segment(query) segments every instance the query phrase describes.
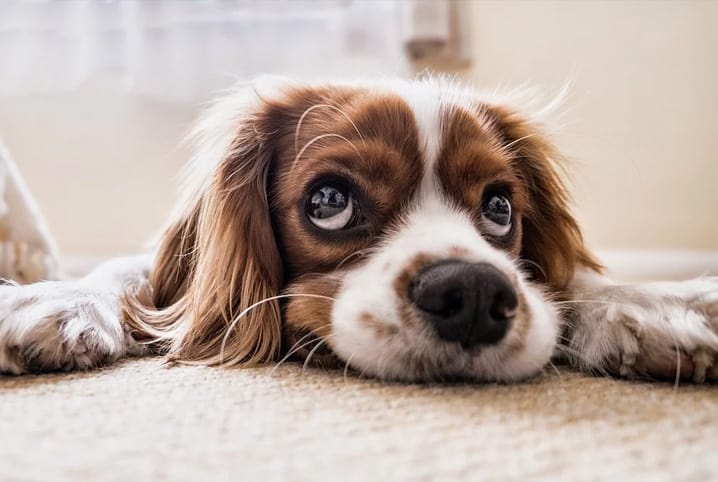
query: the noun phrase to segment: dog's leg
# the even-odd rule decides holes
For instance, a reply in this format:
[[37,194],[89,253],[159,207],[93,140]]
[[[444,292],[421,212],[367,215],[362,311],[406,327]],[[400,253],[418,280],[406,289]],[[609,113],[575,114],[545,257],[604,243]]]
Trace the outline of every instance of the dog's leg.
[[11,284],[0,285],[0,373],[18,374],[61,370],[86,369],[110,363],[124,356],[140,356],[148,351],[144,345],[137,343],[123,327],[120,318],[120,298],[125,290],[147,279],[152,263],[150,255],[113,259],[100,266],[84,278],[74,281],[48,281],[23,286]]
[[690,379],[699,382],[709,379],[718,379],[718,277],[708,277],[679,282],[662,282],[638,284],[614,284],[603,276],[579,272],[568,293],[569,299],[563,303],[565,310],[566,328],[560,351],[574,366],[589,372],[607,373],[628,377],[645,377],[663,379]]

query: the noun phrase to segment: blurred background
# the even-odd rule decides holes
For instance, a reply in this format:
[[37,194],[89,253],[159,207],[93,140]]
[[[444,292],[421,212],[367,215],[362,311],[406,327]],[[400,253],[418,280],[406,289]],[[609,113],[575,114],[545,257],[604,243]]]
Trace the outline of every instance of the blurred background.
[[[681,253],[707,269],[715,269],[718,241],[718,2],[663,2],[379,0],[95,1],[63,0],[26,1],[4,0],[0,5],[0,137],[6,142],[58,241],[62,253],[69,257],[102,257],[138,251],[168,215],[175,195],[176,175],[186,155],[177,145],[202,107],[215,91],[265,72],[304,77],[411,76],[424,70],[452,73],[481,87],[533,85],[555,91],[569,81],[573,82],[566,108],[552,136],[570,161],[576,211],[591,245],[609,255],[633,261],[643,253]],[[646,263],[661,262],[653,254]]]

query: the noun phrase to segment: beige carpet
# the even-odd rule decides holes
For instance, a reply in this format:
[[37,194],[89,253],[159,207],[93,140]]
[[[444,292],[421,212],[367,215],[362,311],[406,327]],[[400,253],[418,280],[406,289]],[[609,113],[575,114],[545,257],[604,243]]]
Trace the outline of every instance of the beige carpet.
[[342,373],[306,370],[287,364],[271,374],[269,369],[224,370],[195,367],[164,368],[157,359],[131,361],[99,372],[0,379],[0,481],[43,480],[101,481],[154,480],[494,480],[507,479],[582,480],[635,478],[645,480],[716,480],[718,476],[718,386],[681,386],[676,392],[670,384],[650,384],[590,378],[564,371],[550,372],[530,383],[510,386],[406,386],[344,377]]

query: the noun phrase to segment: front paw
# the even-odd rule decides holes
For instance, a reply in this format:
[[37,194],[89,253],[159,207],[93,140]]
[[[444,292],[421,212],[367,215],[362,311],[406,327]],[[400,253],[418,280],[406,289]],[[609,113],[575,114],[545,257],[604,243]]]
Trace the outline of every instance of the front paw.
[[67,282],[47,282],[24,286],[0,286],[0,372],[17,374],[92,368],[112,362],[127,353],[129,348],[139,354],[141,350],[122,329],[115,300],[111,295]]
[[568,357],[578,366],[589,371],[604,371],[629,378],[646,377],[668,380],[691,379],[696,382],[718,379],[718,278],[712,277],[679,282],[604,287],[568,303],[576,306],[570,310],[581,318],[573,320],[576,327],[571,338]]

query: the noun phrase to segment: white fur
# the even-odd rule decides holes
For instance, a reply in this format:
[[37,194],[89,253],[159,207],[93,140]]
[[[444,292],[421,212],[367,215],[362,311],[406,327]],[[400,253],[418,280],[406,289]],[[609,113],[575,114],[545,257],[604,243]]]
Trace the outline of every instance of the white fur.
[[618,372],[624,376],[657,376],[660,368],[656,359],[675,360],[687,357],[695,367],[691,368],[692,378],[698,382],[718,376],[718,370],[715,364],[718,353],[718,277],[699,278],[687,281],[634,284],[618,284],[598,275],[578,272],[572,287],[572,299],[568,302],[570,326],[567,357],[573,364],[587,371],[601,372],[613,360],[618,360]]
[[442,91],[437,83],[429,82],[397,82],[391,86],[407,103],[413,112],[419,137],[419,146],[423,155],[424,174],[421,187],[425,192],[433,189],[434,179],[433,174],[441,147],[443,126],[442,127],[443,110],[451,105],[442,102]]
[[[441,113],[456,106],[475,107],[481,102],[516,105],[530,119],[543,122],[548,111],[537,106],[535,92],[524,89],[505,96],[481,92],[443,78],[430,78],[418,81],[388,79],[343,83],[401,95],[415,114],[424,160],[423,185],[398,228],[387,234],[371,258],[345,278],[334,305],[331,319],[333,332],[328,341],[338,355],[361,371],[383,377],[415,380],[459,376],[485,380],[517,380],[531,375],[544,368],[556,346],[561,319],[540,288],[526,281],[512,259],[480,237],[467,214],[449,206],[440,193],[433,171],[442,139]],[[694,366],[693,379],[718,378],[714,362],[718,348],[718,278],[707,278],[670,284],[617,285],[600,276],[576,273],[565,307],[569,307],[568,358],[575,366],[587,370],[603,369],[611,358],[619,358],[621,375],[637,375],[656,352],[670,354],[672,349],[690,356]],[[141,354],[147,351],[124,331],[119,318],[119,297],[127,286],[146,278],[153,261],[149,257],[112,261],[80,281],[0,286],[0,372],[23,373],[35,365],[41,369],[86,368],[127,355]],[[458,247],[466,261],[491,263],[511,278],[526,305],[520,321],[528,326],[519,349],[508,352],[507,345],[517,340],[516,329],[511,330],[501,342],[469,353],[454,344],[443,342],[428,328],[407,325],[399,316],[399,300],[394,291],[394,280],[411,259],[422,252],[446,259]],[[291,81],[279,78],[264,78],[230,92],[208,110],[191,137],[196,151],[188,164],[186,182],[174,217],[183,217],[207,186],[215,166],[226,155],[239,126],[262,100],[278,96]],[[364,311],[396,333],[382,337],[359,320]],[[410,360],[423,362],[411,368]]]
[[[335,301],[331,318],[333,335],[329,343],[338,355],[362,372],[385,378],[416,380],[459,376],[487,380],[516,380],[533,375],[544,367],[552,355],[556,342],[559,320],[556,312],[540,291],[523,280],[518,269],[505,253],[493,247],[480,236],[468,215],[451,207],[442,200],[437,191],[420,193],[411,212],[406,216],[399,228],[389,234],[366,264],[350,272],[345,278]],[[451,252],[457,248],[466,253],[460,259],[470,262],[483,262],[492,264],[517,282],[516,289],[523,293],[528,305],[528,317],[516,322],[529,324],[529,332],[522,349],[510,356],[504,356],[515,336],[510,332],[498,345],[481,349],[478,353],[468,352],[453,344],[441,341],[430,329],[422,325],[418,327],[401,320],[400,307],[401,301],[395,292],[394,282],[410,262],[420,253],[440,259],[457,259]],[[396,332],[390,335],[380,334],[363,324],[361,318],[366,313]],[[416,372],[411,368],[410,359],[420,361],[424,371]]]
[[133,340],[120,323],[119,298],[123,290],[147,276],[153,262],[149,256],[138,256],[112,260],[100,266],[85,278],[75,281],[62,281],[42,282],[24,286],[12,285],[0,286],[0,373],[22,374],[31,371],[86,369],[116,360],[121,357],[145,354],[147,349]]
[[[522,280],[520,271],[506,255],[482,238],[467,215],[452,208],[443,200],[435,170],[443,135],[442,117],[458,105],[469,109],[477,100],[459,85],[436,77],[422,82],[400,81],[388,82],[381,86],[401,96],[413,111],[419,135],[419,145],[423,155],[423,178],[413,208],[397,231],[386,236],[386,240],[369,262],[346,277],[338,294],[332,315],[333,337],[329,343],[338,354],[359,370],[384,378],[419,379],[428,377],[465,376],[477,379],[514,380],[531,376],[544,367],[549,360],[556,344],[559,320],[556,312],[541,291]],[[429,254],[441,259],[449,258],[452,248],[460,248],[469,253],[464,259],[471,262],[489,262],[518,281],[516,288],[522,291],[528,307],[528,319],[519,321],[529,326],[525,344],[519,352],[504,356],[512,337],[511,333],[497,346],[484,348],[477,354],[469,353],[452,344],[444,343],[428,329],[417,329],[401,321],[399,302],[393,288],[394,281],[408,263],[418,254]],[[366,313],[397,331],[391,336],[380,335],[363,325],[360,318]],[[427,373],[414,373],[407,362],[407,358],[420,359]]]

